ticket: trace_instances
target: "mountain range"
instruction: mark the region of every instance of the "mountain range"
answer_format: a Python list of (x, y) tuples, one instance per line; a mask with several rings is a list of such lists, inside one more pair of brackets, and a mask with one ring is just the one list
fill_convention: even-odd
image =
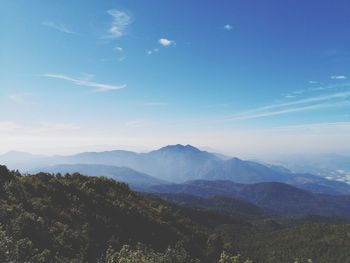
[(350, 194), (350, 186), (346, 183), (331, 180), (307, 173), (295, 173), (281, 166), (267, 165), (234, 157), (230, 158), (214, 153), (203, 151), (190, 145), (178, 145), (166, 146), (157, 150), (146, 153), (138, 153), (129, 151), (119, 150), (100, 152), (87, 152), (66, 156), (58, 155), (52, 156), (36, 155), (20, 152), (10, 152), (0, 156), (0, 163), (4, 164), (13, 169), (18, 169), (24, 172), (36, 172), (41, 171), (55, 173), (79, 172), (89, 175), (104, 175), (130, 184), (135, 189), (142, 189), (150, 186), (169, 182), (178, 183), (194, 180), (226, 180), (238, 183), (247, 184), (267, 182), (277, 182), (289, 184), (315, 193), (338, 194)]

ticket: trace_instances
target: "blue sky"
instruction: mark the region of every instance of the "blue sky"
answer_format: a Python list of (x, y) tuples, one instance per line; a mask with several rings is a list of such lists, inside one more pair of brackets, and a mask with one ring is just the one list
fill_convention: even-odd
[(115, 148), (140, 149), (152, 149), (166, 144), (181, 143), (213, 148), (226, 153), (241, 155), (258, 155), (283, 152), (350, 152), (350, 5), (348, 1), (237, 0), (215, 1), (141, 1), (133, 0), (107, 1), (51, 1), (3, 0), (0, 5), (1, 42), (0, 47), (0, 151), (17, 150), (52, 153)]

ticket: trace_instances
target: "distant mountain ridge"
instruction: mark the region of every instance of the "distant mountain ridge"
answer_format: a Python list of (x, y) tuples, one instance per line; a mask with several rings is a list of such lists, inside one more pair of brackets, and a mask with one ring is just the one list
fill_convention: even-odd
[[(238, 183), (245, 183), (243, 184), (266, 182), (278, 182), (285, 183), (314, 192), (332, 194), (350, 194), (350, 185), (342, 182), (332, 181), (315, 175), (303, 173), (293, 173), (282, 167), (270, 165), (265, 165), (255, 162), (242, 160), (236, 157), (231, 159), (221, 158), (217, 154), (204, 151), (190, 145), (178, 145), (169, 145), (147, 153), (138, 153), (129, 151), (119, 150), (100, 152), (86, 152), (68, 156), (56, 156), (46, 157), (21, 153), (16, 158), (16, 154), (0, 156), (0, 163), (8, 165), (11, 169), (32, 170), (36, 171), (45, 167), (66, 164), (104, 165), (129, 168), (137, 172), (145, 174), (164, 181), (180, 183), (191, 180), (229, 180)], [(76, 172), (85, 172), (77, 170)]]

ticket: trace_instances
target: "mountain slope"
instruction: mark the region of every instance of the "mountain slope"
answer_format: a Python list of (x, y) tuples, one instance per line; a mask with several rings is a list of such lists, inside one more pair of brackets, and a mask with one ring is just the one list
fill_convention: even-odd
[(204, 209), (208, 209), (216, 211), (233, 216), (256, 217), (261, 217), (264, 213), (263, 209), (262, 209), (257, 206), (247, 202), (240, 200), (222, 196), (218, 196), (202, 197), (188, 194), (184, 194), (180, 193), (174, 194), (161, 193), (155, 195), (166, 201), (173, 202), (177, 204), (186, 206), (195, 207), (200, 207)]
[[(205, 231), (176, 209), (163, 202), (146, 198), (130, 190), (127, 185), (102, 177), (89, 177), (78, 174), (63, 176), (55, 176), (42, 173), (35, 175), (22, 176), (17, 173), (9, 172), (6, 167), (0, 166), (0, 241), (2, 245), (0, 249), (0, 257), (12, 257), (12, 262), (97, 262), (103, 253), (111, 246), (120, 249), (123, 244), (135, 245), (138, 241), (158, 251), (164, 249), (180, 240), (189, 248), (194, 255), (203, 255), (204, 253), (200, 247), (205, 247), (206, 237)], [(10, 262), (5, 259), (1, 262)]]
[[(131, 191), (126, 185), (104, 177), (83, 176), (79, 174), (61, 176), (42, 173), (23, 176), (16, 172), (9, 172), (6, 167), (0, 165), (0, 262), (7, 262), (59, 263), (78, 262), (163, 262), (192, 263), (197, 262), (210, 263), (219, 262), (219, 255), (224, 250), (241, 254), (243, 258), (252, 258), (256, 262), (267, 262), (271, 263), (292, 262), (297, 258), (311, 258), (313, 262), (326, 263), (330, 262), (343, 263), (349, 258), (349, 225), (344, 223), (336, 223), (329, 219), (327, 224), (315, 222), (323, 222), (320, 217), (316, 220), (299, 218), (294, 222), (292, 218), (263, 219), (255, 218), (248, 220), (233, 217), (220, 213), (211, 205), (222, 204), (222, 208), (228, 208), (231, 204), (233, 209), (247, 203), (220, 197), (206, 198), (205, 210), (200, 208), (182, 207), (163, 201), (158, 198), (148, 197)], [(216, 182), (214, 190), (221, 189), (229, 193), (232, 188), (227, 182)], [(191, 197), (194, 204), (201, 205), (204, 198)], [(192, 183), (204, 189), (205, 182)], [(242, 191), (242, 185), (237, 184), (237, 189)], [(192, 261), (196, 257), (201, 261)], [(226, 188), (221, 186), (225, 183)]]
[(280, 183), (239, 184), (228, 181), (213, 181), (198, 180), (180, 184), (161, 185), (149, 188), (148, 192), (163, 193), (183, 193), (202, 197), (219, 196), (224, 196), (238, 199), (249, 202), (274, 213), (282, 215), (290, 215), (313, 214), (324, 216), (341, 216), (350, 217), (350, 196), (336, 196), (312, 193), (286, 184)]
[(198, 149), (190, 145), (182, 146), (184, 145), (171, 145), (162, 148), (158, 150), (148, 153), (148, 159), (151, 164), (152, 162), (152, 167), (150, 167), (149, 173), (161, 178), (164, 178), (170, 181), (177, 182), (182, 182), (191, 179), (199, 179), (202, 173), (209, 169), (213, 166), (221, 161), (220, 159), (213, 154)]
[(238, 158), (232, 158), (222, 162), (211, 169), (202, 175), (202, 179), (211, 180), (228, 180), (233, 181), (237, 183), (253, 183), (270, 181), (271, 182), (284, 182), (290, 178), (289, 174), (276, 171), (268, 167), (254, 162), (241, 160)]

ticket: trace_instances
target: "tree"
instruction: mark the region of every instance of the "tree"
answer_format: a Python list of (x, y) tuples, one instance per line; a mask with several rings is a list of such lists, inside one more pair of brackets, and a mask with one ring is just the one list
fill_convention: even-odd
[(248, 259), (244, 261), (243, 260), (240, 254), (236, 255), (232, 255), (229, 253), (225, 251), (223, 251), (220, 256), (219, 263), (252, 263), (254, 262)]

